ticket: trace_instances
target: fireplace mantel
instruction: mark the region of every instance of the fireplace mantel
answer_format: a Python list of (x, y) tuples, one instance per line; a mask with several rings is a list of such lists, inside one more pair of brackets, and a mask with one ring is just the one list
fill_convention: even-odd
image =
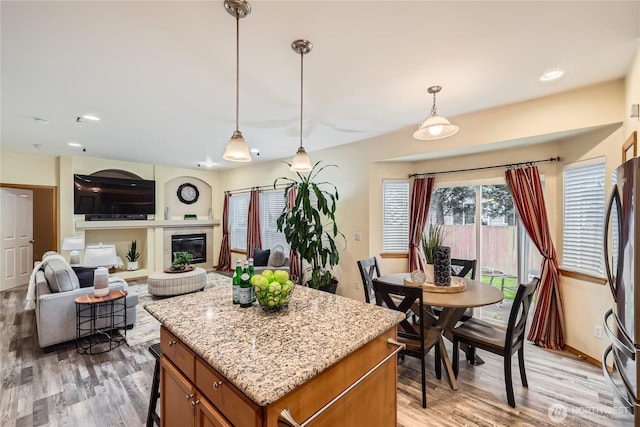
[(135, 220), (113, 221), (76, 221), (75, 226), (76, 230), (120, 229), (133, 228), (179, 228), (220, 226), (220, 220), (211, 219), (201, 220)]

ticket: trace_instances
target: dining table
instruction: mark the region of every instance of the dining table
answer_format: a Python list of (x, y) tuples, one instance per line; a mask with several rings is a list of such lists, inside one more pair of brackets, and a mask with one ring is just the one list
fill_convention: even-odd
[[(455, 277), (455, 280), (465, 280), (465, 291), (455, 292), (434, 292), (423, 286), (423, 297), (424, 311), (422, 315), (426, 325), (440, 328), (444, 336), (451, 341), (453, 340), (452, 330), (460, 320), (466, 309), (485, 306), (501, 302), (504, 296), (500, 289), (473, 279)], [(376, 280), (395, 285), (406, 285), (405, 279), (410, 280), (410, 273), (397, 273), (379, 276)], [(457, 390), (458, 386), (451, 367), (451, 361), (444, 345), (440, 345), (442, 357), (452, 390)], [(431, 307), (441, 307), (442, 311), (439, 316), (435, 316)], [(476, 364), (483, 363), (482, 359), (476, 356)], [(461, 345), (462, 350), (466, 352), (470, 350)]]

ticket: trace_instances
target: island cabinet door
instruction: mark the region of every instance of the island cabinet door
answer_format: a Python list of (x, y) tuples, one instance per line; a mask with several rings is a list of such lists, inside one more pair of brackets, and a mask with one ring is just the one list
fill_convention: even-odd
[(162, 355), (161, 360), (160, 382), (161, 386), (161, 410), (160, 417), (162, 426), (172, 427), (183, 426), (193, 426), (195, 423), (195, 405), (193, 404), (196, 393), (195, 387)]
[[(319, 413), (308, 425), (314, 427), (360, 426), (395, 427), (397, 422), (397, 356), (392, 356), (376, 369), (376, 365), (393, 353), (397, 346), (387, 342), (389, 338), (396, 338), (396, 327), (394, 326), (362, 347), (323, 371), (266, 408), (266, 418), (265, 427), (273, 427), (290, 426), (291, 424), (278, 422), (279, 416), (284, 409), (288, 409), (297, 423), (302, 424)], [(324, 406), (342, 393), (346, 393), (333, 404), (323, 411)]]
[(196, 401), (196, 427), (233, 427), (209, 402), (201, 398)]

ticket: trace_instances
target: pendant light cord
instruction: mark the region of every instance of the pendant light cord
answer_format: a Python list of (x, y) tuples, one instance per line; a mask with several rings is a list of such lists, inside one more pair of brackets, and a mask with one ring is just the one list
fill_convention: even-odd
[(236, 131), (239, 131), (239, 30), (240, 10), (236, 10), (236, 70)]
[(436, 92), (434, 92), (433, 95), (433, 103), (430, 115), (430, 117), (433, 117), (437, 115), (436, 108)]
[(302, 49), (300, 53), (301, 57), (301, 68), (300, 91), (300, 111), (301, 109), (300, 116), (300, 147), (304, 146), (303, 145), (303, 74), (304, 70), (303, 65), (304, 52)]

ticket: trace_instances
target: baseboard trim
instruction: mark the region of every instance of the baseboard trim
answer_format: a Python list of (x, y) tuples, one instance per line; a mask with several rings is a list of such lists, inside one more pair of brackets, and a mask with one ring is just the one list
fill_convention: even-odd
[(565, 344), (565, 350), (577, 356), (579, 359), (584, 360), (588, 362), (601, 368), (602, 368), (602, 362), (599, 360), (587, 355), (580, 351), (570, 346)]

